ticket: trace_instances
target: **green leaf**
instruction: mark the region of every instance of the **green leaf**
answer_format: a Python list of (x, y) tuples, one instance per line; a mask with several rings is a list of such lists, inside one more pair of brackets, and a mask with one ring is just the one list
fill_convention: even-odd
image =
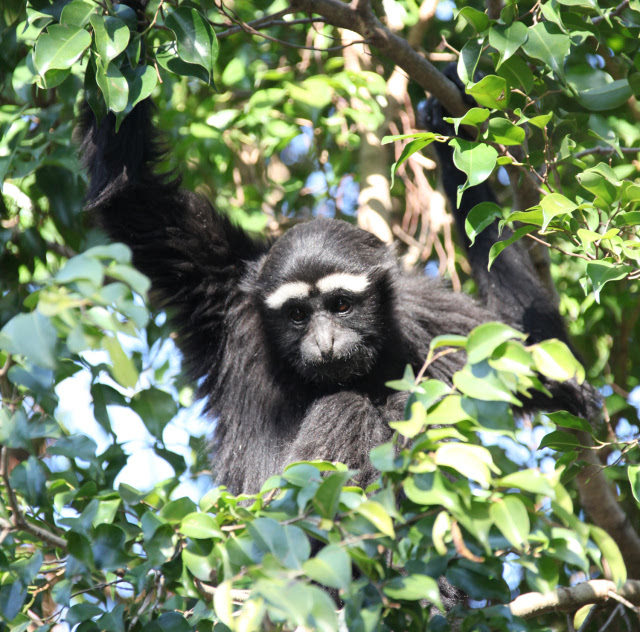
[(301, 570), (303, 564), (310, 556), (310, 544), (305, 534), (300, 528), (290, 525), (283, 526), (271, 518), (258, 518), (248, 524), (247, 527), (252, 539), (258, 548), (265, 553), (270, 553), (286, 567), (292, 569)]
[(63, 8), (60, 19), (60, 23), (67, 26), (83, 27), (87, 24), (92, 13), (94, 13), (97, 7), (94, 3), (88, 2), (84, 0), (73, 0)]
[(454, 164), (467, 175), (467, 180), (463, 185), (458, 187), (458, 197), (457, 202), (459, 206), (462, 194), (467, 188), (475, 186), (485, 181), (491, 174), (495, 166), (498, 155), (497, 150), (491, 146), (483, 143), (478, 143), (457, 138), (452, 138), (450, 144), (454, 150), (453, 156)]
[(181, 522), (179, 531), (189, 537), (198, 539), (217, 538), (224, 539), (223, 533), (213, 517), (206, 513), (192, 512), (184, 517)]
[(84, 280), (88, 281), (97, 288), (102, 285), (104, 273), (103, 268), (98, 261), (93, 258), (86, 256), (86, 254), (80, 254), (68, 260), (56, 275), (55, 279), (58, 283), (65, 284), (80, 280)]
[(60, 24), (54, 24), (49, 27), (47, 32), (39, 37), (36, 44), (34, 56), (34, 65), (42, 77), (50, 70), (55, 69), (69, 69), (91, 44), (91, 37), (88, 32), (77, 26), (67, 26)]
[(364, 517), (372, 524), (383, 534), (392, 538), (396, 537), (391, 517), (382, 505), (376, 501), (370, 500), (362, 503), (353, 510)]
[(508, 59), (502, 63), (497, 71), (499, 75), (504, 78), (512, 89), (518, 89), (522, 91), (526, 94), (530, 93), (534, 86), (534, 75), (524, 59), (519, 56), (515, 56)]
[(48, 318), (36, 310), (27, 314), (19, 314), (11, 319), (0, 331), (0, 348), (16, 355), (22, 355), (38, 366), (54, 370), (57, 368), (56, 351), (57, 336), (56, 331)]
[(435, 454), (435, 462), (440, 466), (446, 466), (454, 469), (459, 472), (465, 477), (474, 480), (479, 483), (482, 487), (487, 488), (491, 480), (491, 470), (498, 471), (494, 464), (490, 453), (485, 447), (460, 443), (445, 443), (439, 447)]
[(578, 92), (578, 101), (587, 109), (593, 111), (604, 111), (618, 108), (627, 102), (633, 96), (633, 92), (627, 79), (619, 79), (601, 86)]
[(220, 620), (228, 629), (232, 630), (236, 629), (233, 618), (233, 607), (231, 594), (232, 582), (230, 581), (223, 581), (217, 588), (214, 594), (213, 602), (213, 606), (216, 614)]
[(129, 41), (130, 33), (129, 28), (119, 19), (115, 17), (93, 14), (90, 18), (91, 25), (93, 25), (96, 48), (105, 65), (125, 50)]
[(126, 538), (126, 534), (120, 527), (109, 524), (99, 524), (95, 530), (95, 536), (92, 543), (92, 549), (94, 561), (96, 568), (103, 570), (115, 570), (126, 567), (129, 557), (124, 551), (124, 546)]
[(122, 71), (125, 78), (128, 84), (128, 101), (126, 110), (129, 111), (135, 107), (138, 103), (150, 96), (158, 82), (158, 78), (157, 73), (153, 67), (144, 65), (146, 66), (137, 66), (135, 69), (127, 68)]
[(187, 496), (171, 501), (164, 506), (159, 513), (160, 517), (171, 524), (176, 524), (181, 522), (188, 515), (197, 511), (197, 508), (194, 502)]
[(489, 19), (487, 15), (479, 10), (469, 6), (460, 9), (457, 16), (461, 16), (478, 32), (483, 32), (489, 25)]
[(468, 214), (465, 220), (465, 230), (470, 242), (470, 247), (474, 244), (476, 238), (484, 229), (493, 224), (496, 219), (502, 219), (502, 209), (496, 204), (492, 202), (482, 202), (474, 206)]
[(491, 268), (491, 267), (498, 256), (509, 246), (514, 243), (527, 234), (537, 230), (537, 226), (525, 225), (514, 231), (512, 236), (507, 239), (494, 243), (490, 250), (488, 260), (488, 267)]
[(572, 434), (562, 431), (552, 431), (543, 437), (537, 450), (540, 450), (547, 447), (555, 450), (562, 451), (572, 450), (573, 449), (580, 446), (578, 439)]
[(519, 145), (523, 143), (526, 137), (525, 130), (521, 127), (515, 125), (505, 118), (493, 118), (489, 120), (486, 136), (487, 141), (498, 143), (507, 146)]
[(525, 505), (519, 498), (514, 495), (509, 495), (502, 498), (497, 498), (490, 504), (489, 509), (490, 515), (493, 520), (495, 525), (509, 542), (515, 547), (519, 549), (524, 547), (527, 542), (530, 531), (530, 523), (528, 514)]
[(393, 164), (391, 169), (392, 177), (391, 186), (393, 186), (396, 172), (399, 167), (413, 154), (421, 150), (432, 143), (435, 139), (435, 134), (431, 133), (420, 134), (422, 136), (408, 143), (404, 148), (398, 160)]
[(600, 294), (603, 288), (606, 283), (624, 279), (634, 269), (628, 265), (619, 265), (603, 260), (594, 262), (589, 262), (586, 267), (586, 273), (592, 284), (594, 294), (596, 302), (600, 303)]
[(342, 489), (352, 475), (349, 471), (334, 473), (325, 478), (318, 488), (313, 499), (314, 505), (322, 517), (332, 520), (337, 512)]
[(212, 76), (214, 65), (218, 55), (218, 43), (212, 28), (206, 18), (198, 10), (181, 7), (168, 14), (165, 20), (165, 25), (175, 33), (177, 40), (177, 49), (178, 55), (184, 62), (201, 66), (207, 71), (209, 78)]
[(151, 434), (158, 439), (162, 441), (162, 434), (165, 427), (173, 418), (177, 414), (178, 410), (177, 404), (171, 395), (154, 387), (138, 392), (132, 399), (130, 407), (138, 414)]
[(548, 413), (547, 416), (552, 422), (558, 426), (579, 430), (589, 433), (593, 430), (589, 422), (565, 411), (558, 411), (560, 412)]
[(496, 75), (486, 75), (478, 82), (471, 87), (467, 89), (467, 93), (475, 98), (478, 104), (484, 107), (495, 109), (505, 109), (508, 105), (510, 94), (508, 84), (504, 78)]
[(528, 27), (520, 21), (516, 21), (508, 25), (495, 24), (489, 31), (489, 44), (499, 51), (499, 58), (495, 68), (497, 69), (507, 60), (527, 41), (528, 35)]
[(101, 63), (99, 59), (96, 59), (96, 81), (101, 91), (108, 109), (114, 112), (121, 112), (126, 108), (128, 101), (128, 91), (129, 89), (127, 81), (120, 70), (113, 64), (109, 64), (106, 69)]
[(393, 599), (408, 600), (412, 601), (425, 600), (437, 606), (440, 610), (444, 612), (440, 597), (437, 581), (430, 577), (418, 574), (414, 574), (395, 578), (385, 584), (382, 589), (385, 594)]
[(637, 502), (640, 503), (640, 465), (629, 465), (627, 472), (631, 488), (632, 493)]
[(483, 362), (472, 366), (468, 365), (453, 375), (453, 383), (460, 392), (470, 397), (484, 401), (501, 401), (510, 403), (516, 405), (520, 405), (520, 403), (487, 363)]
[(554, 489), (547, 477), (536, 469), (526, 469), (507, 475), (493, 482), (496, 486), (509, 488), (511, 487), (537, 494), (553, 497), (555, 497)]
[(542, 21), (528, 28), (528, 40), (523, 44), (523, 49), (527, 55), (534, 58), (542, 61), (554, 72), (561, 78), (564, 76), (564, 62), (569, 53), (571, 41), (569, 36), (563, 33), (557, 25), (546, 21)]
[(334, 545), (330, 545), (321, 549), (315, 557), (308, 560), (303, 564), (303, 570), (309, 578), (325, 586), (337, 589), (348, 590), (351, 583), (352, 572), (351, 567), (351, 561), (348, 554), (340, 546)]
[(560, 215), (569, 214), (576, 210), (579, 207), (573, 202), (561, 194), (555, 193), (551, 193), (541, 199), (540, 207), (542, 208), (544, 221), (541, 230), (544, 232), (553, 218)]
[(21, 462), (11, 471), (10, 478), (10, 482), (12, 487), (18, 494), (22, 495), (28, 504), (40, 507), (47, 505), (46, 487), (47, 479), (47, 473), (44, 465), (40, 460), (33, 456), (29, 456), (27, 460)]
[(382, 472), (393, 471), (395, 468), (395, 457), (396, 457), (394, 445), (391, 443), (386, 443), (372, 449), (370, 453), (370, 458), (371, 462), (376, 469)]
[(627, 570), (625, 564), (624, 559), (618, 546), (611, 536), (603, 529), (594, 525), (589, 525), (590, 535), (606, 559), (612, 579), (618, 586), (622, 586), (627, 580)]
[(213, 85), (209, 72), (199, 65), (185, 62), (178, 56), (175, 42), (171, 42), (161, 47), (156, 51), (156, 61), (164, 68), (170, 72), (182, 76), (190, 76), (198, 79), (209, 85)]
[(427, 419), (426, 411), (423, 405), (419, 402), (414, 402), (411, 406), (411, 411), (409, 420), (405, 421), (397, 421), (389, 422), (389, 426), (403, 436), (410, 438), (412, 438), (419, 434), (425, 426)]
[(465, 113), (463, 117), (449, 119), (453, 122), (456, 133), (457, 134), (461, 125), (469, 125), (478, 127), (487, 120), (490, 114), (490, 110), (486, 108), (474, 107)]
[(491, 356), (495, 349), (505, 341), (513, 339), (526, 340), (526, 335), (502, 323), (494, 322), (489, 322), (476, 327), (469, 335), (466, 347), (468, 363), (475, 364)]
[(484, 42), (484, 38), (480, 38), (472, 37), (466, 42), (461, 50), (460, 56), (458, 60), (457, 69), (458, 75), (460, 79), (465, 86), (470, 84), (474, 81), (474, 77), (477, 65), (481, 55)]
[(124, 352), (116, 336), (103, 336), (102, 341), (102, 346), (110, 355), (113, 378), (122, 386), (126, 388), (132, 388), (137, 384), (138, 378), (138, 372), (132, 360)]
[(585, 377), (584, 369), (580, 363), (573, 355), (565, 343), (555, 339), (550, 339), (532, 346), (531, 350), (536, 369), (544, 375), (558, 381), (564, 381), (576, 377), (581, 384)]

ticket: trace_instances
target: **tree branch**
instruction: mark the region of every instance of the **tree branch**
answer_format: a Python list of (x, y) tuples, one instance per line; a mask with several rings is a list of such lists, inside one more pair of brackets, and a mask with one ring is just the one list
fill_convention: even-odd
[(640, 580), (628, 580), (619, 590), (615, 583), (607, 580), (591, 580), (571, 587), (561, 587), (550, 593), (543, 594), (535, 592), (522, 595), (509, 604), (509, 609), (513, 615), (528, 619), (556, 611), (567, 611), (574, 612), (585, 605), (606, 603), (609, 599), (613, 599), (617, 596), (632, 604), (640, 604)]
[(350, 5), (338, 0), (290, 0), (291, 9), (308, 14), (317, 14), (325, 18), (327, 22), (337, 27), (347, 29), (358, 33), (382, 54), (402, 69), (425, 90), (440, 100), (443, 105), (452, 116), (462, 116), (469, 108), (464, 102), (460, 93), (456, 86), (433, 66), (424, 56), (414, 50), (406, 40), (394, 34), (377, 19), (368, 2), (353, 0)]
[[(576, 477), (582, 506), (595, 524), (605, 530), (614, 540), (619, 548), (631, 577), (640, 577), (640, 537), (620, 505), (615, 495), (613, 487), (607, 477), (595, 451), (591, 449), (585, 449), (579, 457), (590, 464), (580, 470)], [(586, 446), (592, 445), (591, 437), (585, 433), (576, 433), (581, 445)]]

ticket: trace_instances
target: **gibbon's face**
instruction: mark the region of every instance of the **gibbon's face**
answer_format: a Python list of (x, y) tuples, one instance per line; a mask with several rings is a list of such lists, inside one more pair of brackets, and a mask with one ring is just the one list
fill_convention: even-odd
[(260, 275), (262, 310), (268, 336), (274, 345), (276, 354), (308, 382), (340, 383), (369, 374), (374, 367), (384, 340), (385, 325), (384, 304), (380, 291), (383, 257), (388, 252), (377, 239), (346, 223), (334, 220), (316, 220), (292, 229), (274, 245), (262, 267)]

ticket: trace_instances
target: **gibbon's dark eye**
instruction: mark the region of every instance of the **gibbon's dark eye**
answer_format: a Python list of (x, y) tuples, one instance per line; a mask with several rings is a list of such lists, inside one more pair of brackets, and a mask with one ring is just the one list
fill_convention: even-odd
[(297, 324), (299, 324), (303, 322), (307, 319), (308, 315), (307, 311), (300, 307), (291, 307), (288, 313), (290, 320)]
[(342, 297), (337, 297), (333, 303), (332, 308), (332, 312), (339, 314), (344, 314), (348, 313), (351, 309), (351, 304), (346, 298)]

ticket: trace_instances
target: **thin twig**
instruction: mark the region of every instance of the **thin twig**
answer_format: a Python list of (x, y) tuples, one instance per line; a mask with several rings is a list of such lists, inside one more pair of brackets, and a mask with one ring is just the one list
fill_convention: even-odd
[(52, 546), (66, 550), (67, 546), (66, 540), (42, 528), (28, 522), (25, 518), (20, 508), (14, 492), (10, 485), (9, 476), (8, 449), (5, 444), (0, 453), (0, 470), (12, 512), (13, 529), (25, 531), (38, 539)]

